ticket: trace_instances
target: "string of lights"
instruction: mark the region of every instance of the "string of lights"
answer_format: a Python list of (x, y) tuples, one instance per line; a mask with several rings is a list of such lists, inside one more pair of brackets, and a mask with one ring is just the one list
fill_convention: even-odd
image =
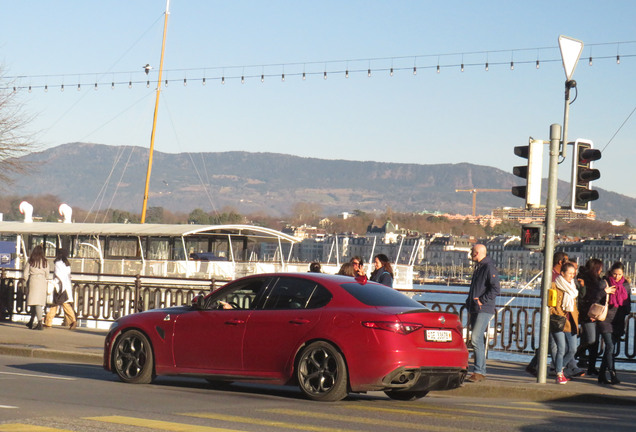
[[(249, 80), (261, 80), (280, 79), (283, 83), (287, 78), (299, 77), (303, 80), (312, 77), (322, 77), (325, 81), (330, 76), (343, 76), (347, 78), (353, 75), (361, 75), (365, 74), (369, 77), (387, 73), (390, 77), (401, 72), (407, 72), (417, 76), (418, 71), (433, 70), (438, 73), (453, 69), (462, 71), (480, 69), (487, 72), (492, 68), (504, 67), (514, 71), (516, 66), (534, 65), (535, 69), (540, 69), (541, 64), (561, 62), (558, 47), (539, 47), (503, 50), (480, 51), (404, 56), (282, 63), (258, 64), (193, 68), (164, 69), (165, 78), (162, 83), (166, 87), (172, 84), (181, 84), (185, 86), (191, 83), (198, 83), (204, 86), (210, 82), (239, 82), (244, 83)], [(155, 72), (149, 64), (133, 71), (39, 75), (4, 76), (3, 81), (11, 83), (0, 89), (13, 91), (54, 90), (75, 89), (79, 92), (83, 89), (117, 88), (144, 85), (148, 88), (156, 84)], [(622, 59), (636, 57), (636, 41), (620, 41), (622, 42), (596, 43), (586, 45), (589, 54), (582, 56), (581, 61), (587, 60), (588, 66), (593, 66), (595, 61), (615, 61), (618, 66)], [(177, 74), (179, 78), (167, 78)], [(94, 76), (95, 80), (90, 80), (89, 76)], [(105, 76), (113, 77), (106, 80)]]

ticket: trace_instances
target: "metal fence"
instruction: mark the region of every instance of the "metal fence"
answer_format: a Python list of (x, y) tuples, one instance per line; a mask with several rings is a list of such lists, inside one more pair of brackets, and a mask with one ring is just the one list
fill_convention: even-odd
[[(190, 304), (193, 298), (199, 294), (204, 294), (226, 282), (226, 280), (182, 279), (175, 283), (174, 279), (155, 277), (123, 277), (115, 275), (99, 275), (111, 281), (80, 280), (82, 275), (74, 275), (74, 292), (73, 299), (77, 319), (100, 321), (113, 321), (122, 316), (145, 310)], [(531, 354), (539, 347), (540, 311), (538, 304), (539, 297), (535, 294), (525, 294), (501, 293), (499, 300), (505, 304), (498, 307), (498, 311), (491, 323), (492, 330), (488, 349), (505, 352)], [(3, 269), (0, 284), (0, 320), (12, 320), (14, 315), (27, 315), (25, 281), (15, 274), (9, 275)], [(632, 312), (626, 319), (625, 334), (616, 345), (616, 360), (636, 361), (636, 313)], [(459, 315), (465, 328), (468, 321), (468, 314), (463, 301), (420, 301), (430, 309)], [(456, 291), (424, 290), (401, 290), (410, 294), (462, 295)], [(527, 299), (527, 303), (533, 302), (537, 305), (511, 303), (507, 301), (512, 298), (519, 299)], [(57, 313), (62, 317), (62, 310)]]
[[(511, 353), (532, 354), (539, 346), (541, 312), (539, 305), (540, 298), (539, 294), (522, 294), (502, 292), (498, 298), (500, 304), (497, 308), (497, 312), (490, 324), (489, 349)], [(626, 318), (625, 333), (615, 347), (616, 361), (636, 361), (636, 312), (631, 312)], [(468, 313), (464, 301), (436, 301), (419, 301), (429, 309), (459, 315), (462, 323), (466, 328), (468, 321)], [(459, 296), (462, 294), (455, 291), (431, 290), (413, 290), (402, 292), (415, 293)], [(533, 302), (538, 305), (518, 304), (508, 304), (511, 299), (521, 300), (516, 303), (523, 303), (524, 298), (528, 303)]]
[[(79, 277), (74, 277), (73, 286), (73, 300), (75, 312), (78, 319), (98, 321), (113, 321), (122, 316), (151, 309), (161, 308), (184, 305), (189, 305), (194, 297), (199, 294), (205, 294), (227, 281), (222, 280), (190, 279), (183, 279), (175, 283), (174, 279), (155, 277), (123, 277), (116, 275), (99, 275), (100, 278), (108, 281), (90, 280), (83, 280)], [(25, 315), (29, 313), (26, 303), (26, 287), (24, 279), (3, 271), (0, 282), (0, 319), (12, 321), (14, 315)], [(82, 275), (88, 277), (97, 279), (97, 275)], [(60, 309), (57, 316), (62, 316), (64, 312)]]

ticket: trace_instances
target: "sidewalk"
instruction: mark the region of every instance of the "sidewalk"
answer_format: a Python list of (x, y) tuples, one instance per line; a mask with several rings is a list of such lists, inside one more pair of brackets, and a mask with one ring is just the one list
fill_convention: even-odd
[[(446, 392), (439, 392), (438, 395), (453, 396), (500, 398), (533, 401), (553, 401), (599, 403), (612, 403), (626, 405), (636, 405), (636, 371), (619, 371), (618, 375), (622, 383), (616, 386), (598, 385), (596, 377), (584, 377), (573, 380), (564, 385), (554, 384), (554, 377), (548, 377), (546, 384), (537, 384), (536, 378), (525, 372), (525, 363), (489, 360), (487, 380), (477, 383), (466, 383), (460, 388)], [(30, 330), (22, 323), (0, 322), (0, 355), (9, 355), (102, 365), (103, 346), (106, 330), (79, 328), (73, 332), (58, 326), (41, 331)]]
[(59, 360), (99, 365), (103, 365), (103, 347), (106, 330), (79, 328), (73, 331), (57, 326), (40, 331), (28, 329), (24, 323), (14, 322), (0, 322), (0, 355), (8, 355)]

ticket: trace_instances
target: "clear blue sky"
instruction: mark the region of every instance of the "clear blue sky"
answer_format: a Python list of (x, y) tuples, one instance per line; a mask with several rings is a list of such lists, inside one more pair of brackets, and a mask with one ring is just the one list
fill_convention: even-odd
[[(513, 146), (526, 144), (529, 136), (547, 140), (550, 123), (563, 123), (564, 75), (557, 46), (560, 33), (582, 40), (586, 45), (574, 76), (579, 88), (577, 101), (571, 105), (569, 139), (587, 138), (603, 149), (636, 106), (636, 42), (617, 45), (612, 42), (636, 41), (636, 3), (632, 1), (483, 1), (220, 1), (171, 0), (163, 77), (171, 81), (162, 91), (156, 149), (165, 152), (238, 151), (283, 153), (309, 157), (427, 164), (465, 162), (493, 166), (509, 172), (522, 161), (513, 154)], [(15, 82), (20, 86), (33, 85), (33, 91), (20, 90), (20, 100), (35, 117), (32, 126), (43, 148), (78, 141), (117, 145), (149, 146), (165, 6), (165, 0), (107, 1), (0, 1), (0, 58), (6, 76), (24, 76)], [(607, 147), (598, 166), (603, 175), (596, 185), (636, 198), (636, 113)], [(153, 64), (150, 88), (146, 88), (142, 65)], [(560, 178), (569, 178), (571, 160), (560, 165)], [(128, 88), (128, 81), (144, 81)], [(237, 77), (248, 76), (243, 85)]]

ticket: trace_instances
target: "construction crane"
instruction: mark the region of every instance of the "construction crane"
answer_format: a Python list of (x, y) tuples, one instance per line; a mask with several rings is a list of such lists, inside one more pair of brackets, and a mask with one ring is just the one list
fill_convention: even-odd
[(510, 189), (490, 189), (475, 188), (471, 189), (456, 189), (455, 192), (470, 192), (472, 195), (472, 217), (476, 216), (476, 198), (477, 192), (501, 192), (505, 191), (510, 192)]

